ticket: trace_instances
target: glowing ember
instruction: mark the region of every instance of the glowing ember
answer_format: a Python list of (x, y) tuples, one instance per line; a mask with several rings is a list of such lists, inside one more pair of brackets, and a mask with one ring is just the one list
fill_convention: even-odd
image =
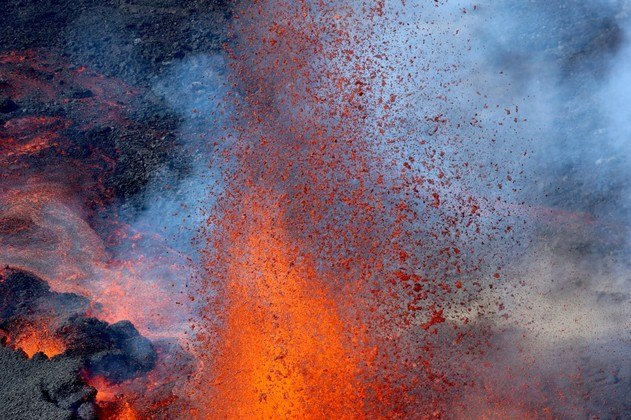
[(118, 420), (138, 420), (142, 417), (139, 417), (137, 413), (130, 404), (126, 402), (118, 413), (116, 413), (115, 418)]
[(95, 376), (86, 378), (86, 382), (97, 390), (96, 398), (99, 408), (99, 413), (101, 418), (115, 420), (137, 420), (142, 418), (132, 404), (124, 398), (127, 391), (126, 386), (112, 383), (100, 376)]
[(40, 352), (44, 353), (47, 357), (52, 357), (63, 353), (66, 349), (65, 343), (60, 338), (55, 336), (41, 327), (38, 328), (34, 327), (34, 328), (24, 331), (14, 339), (8, 342), (14, 347), (23, 350), (29, 357), (33, 357), (34, 354)]
[(104, 377), (100, 376), (87, 376), (86, 382), (91, 386), (97, 389), (97, 394), (96, 396), (97, 402), (113, 402), (117, 400), (117, 396), (120, 396), (119, 389), (115, 385), (107, 381)]

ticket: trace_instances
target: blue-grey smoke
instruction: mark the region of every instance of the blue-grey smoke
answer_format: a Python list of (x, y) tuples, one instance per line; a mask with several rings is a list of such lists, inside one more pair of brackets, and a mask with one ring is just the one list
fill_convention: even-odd
[[(542, 403), (525, 390), (528, 382), (542, 382), (550, 392), (567, 391), (567, 399), (550, 405), (559, 414), (618, 416), (630, 409), (628, 395), (631, 388), (631, 282), (629, 230), (631, 223), (631, 49), (631, 2), (624, 0), (532, 0), (419, 2), (389, 2), (386, 14), (390, 24), (379, 29), (367, 45), (378, 46), (382, 66), (391, 70), (386, 87), (398, 98), (393, 108), (401, 122), (386, 131), (385, 136), (409, 138), (407, 145), (390, 148), (376, 137), (375, 148), (385, 156), (423, 156), (420, 138), (444, 153), (443, 166), (467, 164), (478, 171), (470, 171), (440, 192), (446, 195), (472, 194), (488, 202), (484, 219), (491, 226), (503, 222), (519, 226), (513, 242), (501, 237), (491, 242), (491, 255), (499, 255), (506, 280), (483, 294), (473, 306), (500, 301), (503, 309), (483, 322), (494, 325), (500, 349), (486, 361), (509, 370), (525, 364), (530, 376), (519, 381), (509, 377), (492, 379), (514, 399), (517, 391), (525, 405)], [(482, 395), (471, 395), (471, 416), (485, 411)], [(580, 385), (571, 385), (570, 375), (580, 373), (584, 377)], [(416, 204), (420, 214), (424, 204)]]

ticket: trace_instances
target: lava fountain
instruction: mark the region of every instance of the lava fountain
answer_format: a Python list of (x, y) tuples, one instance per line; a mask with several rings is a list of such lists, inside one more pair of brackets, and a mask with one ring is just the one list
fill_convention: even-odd
[(232, 252), (238, 256), (228, 268), (228, 277), (233, 280), (227, 285), (225, 331), (218, 352), (218, 372), (214, 380), (217, 387), (217, 407), (222, 416), (241, 418), (254, 414), (267, 418), (289, 417), (318, 418), (332, 416), (340, 418), (351, 418), (362, 411), (362, 386), (357, 380), (359, 361), (355, 339), (346, 330), (338, 311), (338, 306), (315, 269), (313, 259), (296, 240), (290, 240), (284, 226), (282, 210), (270, 198), (257, 195), (247, 200), (243, 205), (248, 209), (249, 221), (232, 245)]
[[(226, 185), (205, 231), (208, 245), (204, 259), (208, 275), (200, 290), (221, 290), (215, 299), (207, 299), (199, 349), (205, 368), (199, 384), (200, 400), (209, 401), (201, 416), (237, 418), (321, 418), (394, 417), (416, 412), (438, 412), (458, 394), (465, 373), (451, 364), (464, 363), (464, 357), (450, 357), (443, 340), (454, 340), (474, 350), (481, 335), (459, 332), (467, 317), (451, 316), (447, 332), (438, 334), (447, 319), (446, 307), (459, 305), (475, 293), (476, 285), (463, 288), (461, 280), (478, 275), (480, 261), (473, 250), (480, 227), (478, 210), (481, 199), (456, 193), (445, 173), (463, 170), (450, 166), (436, 144), (418, 143), (427, 158), (420, 169), (411, 156), (399, 166), (392, 150), (404, 151), (407, 140), (383, 135), (400, 124), (395, 112), (397, 98), (387, 86), (394, 83), (391, 66), (379, 57), (378, 46), (365, 41), (377, 34), (361, 20), (378, 22), (383, 12), (379, 2), (371, 7), (305, 2), (263, 1), (241, 6), (235, 18), (235, 42), (228, 47), (234, 79), (235, 133), (217, 150)], [(436, 132), (446, 119), (431, 119)], [(216, 348), (214, 356), (203, 356), (203, 349)], [(425, 211), (416, 211), (414, 201), (424, 203)]]

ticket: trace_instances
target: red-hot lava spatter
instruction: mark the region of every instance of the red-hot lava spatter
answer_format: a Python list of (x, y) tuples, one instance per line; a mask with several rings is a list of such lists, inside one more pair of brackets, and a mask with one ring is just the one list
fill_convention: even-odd
[[(222, 290), (216, 299), (208, 299), (206, 331), (199, 333), (200, 353), (206, 367), (195, 396), (208, 405), (199, 410), (202, 417), (313, 418), (438, 417), (465, 392), (469, 362), (487, 346), (483, 333), (467, 326), (469, 319), (484, 310), (481, 305), (472, 313), (469, 307), (483, 284), (465, 281), (481, 277), (481, 260), (474, 247), (490, 233), (479, 223), (481, 199), (456, 193), (449, 174), (466, 175), (466, 168), (448, 162), (439, 142), (458, 143), (437, 128), (433, 144), (424, 140), (421, 134), (408, 155), (410, 137), (384, 135), (397, 126), (394, 67), (378, 52), (386, 46), (370, 44), (383, 14), (383, 2), (344, 6), (322, 2), (268, 0), (244, 4), (236, 15), (235, 42), (229, 47), (235, 79), (236, 133), (218, 152), (225, 170), (226, 190), (209, 222), (206, 262), (209, 280), (199, 290)], [(433, 118), (432, 125), (446, 124), (445, 119)]]

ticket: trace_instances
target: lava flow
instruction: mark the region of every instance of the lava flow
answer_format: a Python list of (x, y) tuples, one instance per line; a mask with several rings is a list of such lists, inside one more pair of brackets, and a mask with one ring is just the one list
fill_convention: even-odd
[[(150, 150), (157, 151), (164, 147), (156, 144), (164, 135), (130, 117), (130, 99), (137, 93), (121, 81), (100, 75), (83, 67), (74, 68), (52, 53), (28, 52), (0, 54), (3, 90), (18, 103), (0, 127), (0, 162), (3, 168), (0, 178), (0, 263), (7, 268), (0, 278), (0, 331), (3, 345), (21, 351), (40, 364), (41, 356), (64, 363), (72, 361), (72, 370), (81, 370), (80, 378), (97, 390), (94, 403), (99, 415), (114, 418), (134, 418), (131, 413), (163, 410), (177, 399), (170, 394), (177, 379), (166, 365), (178, 366), (182, 373), (194, 365), (184, 349), (187, 314), (180, 301), (187, 298), (182, 289), (190, 274), (188, 258), (166, 246), (164, 239), (151, 228), (135, 227), (118, 215), (116, 201), (138, 188), (124, 176), (131, 162), (121, 163), (126, 152), (138, 153), (129, 143), (135, 136), (153, 143)], [(90, 387), (75, 397), (87, 405), (82, 411), (93, 412)], [(117, 390), (116, 399), (104, 398), (111, 388)], [(74, 405), (69, 409), (76, 414), (80, 406)], [(151, 381), (145, 376), (151, 370)], [(170, 403), (156, 406), (162, 400)]]

